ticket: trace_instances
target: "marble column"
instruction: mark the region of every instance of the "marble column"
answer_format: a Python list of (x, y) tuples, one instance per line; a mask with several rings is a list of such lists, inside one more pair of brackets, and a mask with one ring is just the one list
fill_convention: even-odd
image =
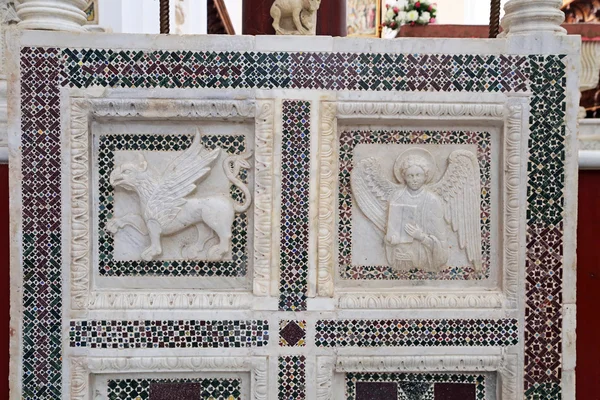
[(22, 0), (16, 7), (18, 16), (21, 20), (18, 25), (19, 28), (33, 30), (49, 30), (78, 32), (85, 31), (86, 15), (84, 11), (87, 5), (86, 0)]
[(0, 4), (0, 65), (0, 164), (8, 162), (8, 149), (7, 120), (7, 85), (6, 64), (5, 55), (6, 35), (7, 31), (14, 29), (18, 23), (18, 19), (13, 1), (2, 1)]
[(561, 27), (565, 17), (562, 10), (561, 12), (562, 0), (510, 0), (504, 5), (505, 14), (501, 23), (503, 30), (502, 36), (508, 36), (518, 34), (549, 33), (554, 33), (566, 35), (566, 30)]
[[(270, 15), (270, 10), (274, 0), (243, 0), (243, 8), (242, 25), (243, 34), (254, 35), (274, 35), (275, 32), (272, 26), (273, 21)], [(346, 0), (322, 0), (317, 18), (317, 35), (346, 36)]]

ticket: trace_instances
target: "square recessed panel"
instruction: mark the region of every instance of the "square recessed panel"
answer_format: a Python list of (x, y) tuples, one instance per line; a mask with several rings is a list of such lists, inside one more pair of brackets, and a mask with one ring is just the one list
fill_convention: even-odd
[[(489, 131), (435, 130), (410, 131), (343, 129), (339, 141), (338, 255), (339, 275), (345, 281), (360, 280), (391, 281), (408, 280), (447, 280), (456, 281), (487, 279), (491, 274), (493, 217), (498, 218), (499, 213), (492, 210), (493, 196), (497, 197), (499, 188), (492, 182), (492, 143), (497, 143)], [(422, 181), (412, 188), (407, 185), (406, 178), (415, 171), (423, 175)]]
[[(243, 208), (251, 201), (236, 184), (247, 185), (249, 170), (242, 167), (231, 180), (227, 177), (223, 166), (228, 157), (244, 154), (248, 147), (245, 136), (231, 135), (203, 135), (198, 137), (200, 143), (194, 144), (194, 135), (110, 134), (100, 136), (98, 158), (98, 268), (101, 276), (203, 276), (246, 277), (248, 262), (248, 216), (246, 210), (236, 213), (234, 207)], [(196, 174), (198, 181), (187, 178), (181, 174), (194, 174), (193, 169), (176, 171), (192, 155), (188, 152), (191, 146), (201, 146), (205, 149), (196, 158), (190, 168), (201, 168), (206, 163), (205, 172)], [(159, 221), (164, 232), (160, 239), (161, 250), (158, 254), (149, 253), (153, 245), (147, 224), (150, 219)], [(197, 189), (189, 190), (181, 185), (197, 185)]]

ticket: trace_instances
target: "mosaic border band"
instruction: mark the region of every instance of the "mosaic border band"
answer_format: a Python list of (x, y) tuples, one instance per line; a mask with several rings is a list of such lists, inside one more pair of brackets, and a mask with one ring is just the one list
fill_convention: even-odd
[(355, 320), (318, 320), (316, 326), (315, 341), (317, 347), (395, 347), (418, 346), (434, 347), (439, 346), (509, 346), (518, 344), (519, 331), (517, 319), (500, 319), (496, 320), (486, 319), (436, 319), (422, 320), (418, 319), (402, 320), (381, 320), (357, 319)]
[(282, 126), (281, 187), (280, 281), (280, 294), (279, 307), (280, 311), (302, 311), (306, 310), (308, 283), (309, 200), (310, 162), (310, 142), (311, 102), (305, 101), (283, 100)]
[(269, 337), (269, 325), (267, 320), (235, 321), (172, 320), (145, 320), (141, 321), (123, 320), (70, 320), (69, 339), (70, 347), (83, 347), (104, 349), (157, 348), (235, 348), (262, 347), (268, 345)]

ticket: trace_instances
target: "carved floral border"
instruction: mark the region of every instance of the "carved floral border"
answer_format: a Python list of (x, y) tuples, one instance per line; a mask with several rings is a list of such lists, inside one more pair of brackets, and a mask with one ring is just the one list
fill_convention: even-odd
[(189, 372), (218, 372), (249, 371), (251, 375), (250, 390), (250, 400), (266, 400), (268, 391), (268, 357), (102, 357), (75, 357), (70, 359), (70, 400), (92, 400), (90, 382), (90, 376), (98, 374), (132, 373)]
[(518, 389), (517, 373), (519, 368), (517, 355), (510, 354), (502, 355), (462, 356), (447, 355), (437, 356), (338, 356), (337, 358), (329, 356), (318, 356), (316, 364), (317, 384), (317, 400), (334, 400), (334, 389), (333, 385), (335, 373), (362, 372), (389, 373), (404, 372), (423, 372), (427, 373), (446, 372), (497, 372), (499, 392), (501, 400), (518, 400), (517, 394), (522, 392)]
[(250, 120), (255, 118), (255, 215), (253, 285), (254, 295), (268, 296), (270, 281), (270, 251), (271, 231), (273, 135), (274, 123), (272, 102), (209, 100), (131, 99), (94, 99), (73, 97), (71, 101), (70, 118), (71, 174), (70, 180), (71, 192), (71, 307), (77, 310), (96, 309), (242, 309), (251, 307), (252, 293), (238, 293), (180, 292), (166, 293), (147, 291), (93, 291), (90, 286), (91, 262), (90, 231), (90, 119), (95, 116), (101, 117), (172, 118)]
[(336, 218), (335, 209), (336, 196), (331, 196), (337, 189), (336, 166), (338, 162), (337, 146), (338, 134), (337, 130), (338, 120), (374, 120), (445, 119), (461, 121), (486, 120), (505, 121), (502, 166), (505, 172), (501, 180), (504, 186), (502, 193), (503, 231), (501, 235), (503, 254), (501, 259), (502, 281), (500, 290), (468, 292), (458, 290), (437, 293), (419, 292), (409, 288), (385, 292), (343, 292), (338, 295), (338, 306), (343, 309), (446, 308), (517, 308), (518, 275), (522, 262), (519, 251), (521, 232), (519, 228), (519, 185), (522, 180), (521, 141), (526, 131), (525, 110), (526, 98), (508, 98), (505, 103), (475, 104), (432, 103), (322, 102), (321, 131), (320, 149), (321, 153), (318, 256), (318, 292), (320, 296), (335, 297)]

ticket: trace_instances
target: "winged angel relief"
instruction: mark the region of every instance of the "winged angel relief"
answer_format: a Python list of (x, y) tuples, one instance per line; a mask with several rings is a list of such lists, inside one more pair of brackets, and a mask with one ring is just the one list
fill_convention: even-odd
[(188, 197), (196, 188), (197, 184), (211, 172), (219, 156), (221, 149), (208, 150), (202, 144), (200, 134), (198, 130), (190, 147), (169, 163), (164, 172), (160, 173), (149, 166), (142, 153), (137, 154), (137, 162), (125, 162), (116, 166), (110, 176), (110, 184), (136, 193), (139, 198), (141, 214), (128, 214), (122, 217), (111, 219), (107, 225), (108, 232), (114, 233), (128, 225), (150, 238), (150, 246), (141, 253), (142, 259), (149, 261), (162, 254), (161, 237), (177, 233), (191, 226), (197, 226), (199, 239), (195, 246), (196, 255), (203, 247), (206, 242), (200, 243), (200, 225), (205, 224), (218, 236), (219, 242), (208, 250), (208, 259), (220, 261), (229, 250), (232, 233), (232, 225), (236, 213), (244, 212), (250, 207), (251, 195), (248, 187), (237, 178), (241, 168), (251, 168), (247, 160), (251, 155), (228, 156), (223, 163), (224, 172), (229, 181), (240, 189), (244, 195), (244, 204), (239, 204), (226, 194), (211, 194), (200, 197)]
[(439, 182), (432, 183), (436, 170), (436, 163), (431, 153), (421, 148), (413, 148), (402, 153), (395, 162), (393, 171), (398, 183), (394, 183), (382, 176), (380, 166), (375, 158), (368, 158), (359, 162), (351, 176), (352, 191), (359, 208), (382, 234), (384, 241), (387, 261), (392, 268), (402, 271), (417, 269), (433, 272), (440, 271), (447, 263), (449, 254), (448, 235), (448, 226), (457, 234), (460, 249), (466, 252), (467, 257), (476, 270), (480, 271), (482, 266), (480, 221), (479, 212), (480, 181), (479, 168), (476, 156), (471, 151), (459, 150), (453, 151), (448, 158), (448, 166), (445, 173)]

